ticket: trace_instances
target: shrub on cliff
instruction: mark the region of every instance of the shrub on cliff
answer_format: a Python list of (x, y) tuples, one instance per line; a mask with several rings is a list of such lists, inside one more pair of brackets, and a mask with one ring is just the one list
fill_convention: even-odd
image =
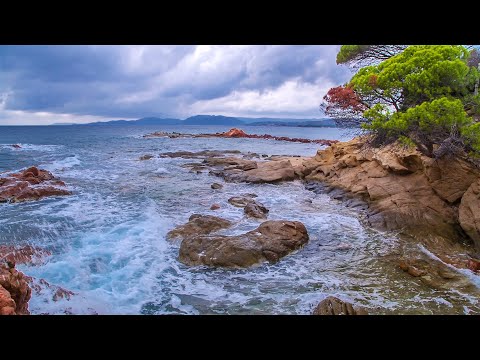
[[(400, 140), (407, 144), (415, 144), (421, 151), (430, 156), (442, 156), (460, 151), (466, 151), (475, 156), (480, 155), (480, 127), (474, 118), (480, 114), (480, 96), (477, 91), (480, 74), (477, 62), (471, 60), (477, 53), (469, 52), (464, 46), (436, 45), (411, 46), (379, 63), (361, 68), (346, 85), (331, 89), (324, 98), (323, 107), (326, 113), (338, 119), (345, 118), (355, 118), (372, 137), (374, 145), (378, 146)], [(355, 49), (347, 49), (343, 47), (338, 56), (342, 54), (341, 59), (348, 58), (348, 54), (355, 53)]]

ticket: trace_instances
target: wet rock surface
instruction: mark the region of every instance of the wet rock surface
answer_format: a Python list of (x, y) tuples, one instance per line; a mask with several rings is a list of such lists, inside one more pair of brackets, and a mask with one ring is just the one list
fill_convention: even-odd
[(382, 230), (399, 231), (420, 241), (437, 256), (447, 263), (463, 268), (467, 267), (468, 255), (472, 255), (474, 249), (465, 244), (468, 240), (460, 229), (458, 202), (462, 199), (460, 218), (466, 233), (475, 241), (474, 226), (472, 220), (472, 204), (478, 203), (478, 200), (468, 201), (474, 191), (467, 191), (480, 177), (480, 171), (462, 157), (454, 160), (435, 160), (427, 157), (414, 149), (408, 149), (395, 144), (379, 149), (366, 148), (364, 139), (356, 138), (348, 142), (338, 143), (324, 150), (319, 150), (315, 157), (302, 163), (301, 170), (308, 183), (307, 188), (315, 189), (314, 181), (320, 183), (319, 188), (330, 196), (358, 208), (368, 210), (367, 221), (373, 227)]
[(361, 307), (354, 307), (351, 303), (343, 301), (335, 297), (330, 296), (320, 302), (314, 310), (312, 314), (315, 315), (368, 315), (367, 311)]
[(258, 202), (254, 201), (253, 201), (249, 203), (244, 207), (244, 212), (247, 217), (249, 217), (259, 219), (266, 219), (269, 211), (264, 205)]
[(4, 264), (0, 263), (0, 315), (29, 315), (28, 302), (31, 297), (31, 290), (28, 284), (27, 278), (23, 273), (16, 270), (13, 264)]
[(241, 235), (233, 236), (209, 235), (211, 236), (195, 236), (184, 239), (181, 244), (179, 254), (179, 260), (183, 263), (190, 266), (204, 265), (216, 267), (235, 268), (243, 268), (248, 267), (265, 262), (275, 263), (291, 252), (300, 248), (308, 241), (309, 237), (306, 228), (302, 223), (295, 221), (289, 221), (278, 220), (274, 221), (267, 221), (263, 223), (256, 229)]
[(31, 167), (19, 173), (12, 173), (0, 178), (0, 202), (19, 202), (33, 200), (37, 200), (45, 197), (69, 195), (72, 193), (66, 189), (64, 182), (55, 178), (52, 173), (45, 170), (38, 169), (37, 167)]
[(194, 214), (190, 216), (189, 220), (186, 224), (178, 226), (172, 230), (167, 233), (167, 239), (172, 240), (176, 238), (180, 238), (184, 239), (190, 237), (198, 235), (204, 235), (209, 234), (216, 231), (227, 228), (234, 224), (230, 221), (216, 216), (206, 215)]

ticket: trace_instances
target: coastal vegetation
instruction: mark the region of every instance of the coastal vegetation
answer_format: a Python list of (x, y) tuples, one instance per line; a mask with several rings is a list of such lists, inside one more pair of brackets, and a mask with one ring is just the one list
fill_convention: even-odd
[(415, 146), (425, 155), (437, 158), (455, 154), (466, 153), (473, 157), (480, 157), (480, 97), (478, 90), (480, 75), (479, 65), (480, 59), (477, 49), (468, 50), (465, 46), (441, 45), (395, 46), (371, 46), (343, 45), (336, 59), (338, 64), (346, 64), (358, 70), (347, 84), (330, 89), (327, 93), (321, 106), (326, 114), (336, 119), (339, 123), (343, 121), (359, 124), (370, 137), (372, 146), (386, 145), (398, 141), (407, 146)]

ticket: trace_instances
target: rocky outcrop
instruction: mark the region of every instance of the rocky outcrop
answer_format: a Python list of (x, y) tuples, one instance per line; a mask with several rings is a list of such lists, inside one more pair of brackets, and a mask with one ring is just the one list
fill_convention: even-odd
[(138, 159), (141, 161), (149, 160), (153, 158), (154, 158), (154, 156), (149, 154), (147, 154), (142, 156)]
[(56, 302), (62, 299), (69, 300), (73, 297), (76, 293), (56, 285), (51, 284), (43, 279), (36, 279), (31, 277), (25, 276), (26, 280), (29, 284), (33, 292), (37, 295), (44, 295), (48, 294), (52, 301)]
[(29, 314), (28, 307), (28, 302), (31, 296), (31, 290), (25, 275), (15, 269), (13, 264), (9, 263), (10, 264), (0, 265), (0, 315), (25, 315)]
[(57, 179), (49, 172), (45, 170), (41, 170), (35, 167), (31, 167), (21, 172), (9, 174), (6, 176), (0, 178), (0, 202), (18, 202), (30, 200), (37, 200), (45, 197), (54, 196), (70, 195), (72, 193), (65, 189), (65, 183)]
[[(374, 149), (364, 146), (364, 139), (356, 138), (351, 141), (335, 144), (324, 150), (319, 150), (314, 158), (303, 162), (299, 168), (306, 180), (319, 181), (344, 191), (363, 200), (368, 203), (368, 222), (377, 229), (395, 230), (414, 237), (423, 243), (427, 248), (444, 261), (465, 268), (467, 261), (466, 251), (459, 243), (463, 236), (459, 230), (458, 203), (467, 189), (480, 177), (480, 171), (466, 160), (461, 158), (437, 160), (425, 156), (414, 149), (407, 149), (395, 144), (378, 149)], [(464, 212), (467, 213), (469, 205), (464, 205)]]
[(459, 220), (460, 224), (463, 229), (470, 237), (474, 242), (476, 246), (478, 252), (480, 252), (480, 180), (473, 182), (463, 196), (459, 208)]
[(166, 236), (167, 239), (172, 240), (176, 238), (180, 238), (185, 239), (193, 236), (200, 235), (206, 235), (219, 230), (227, 228), (233, 225), (231, 221), (214, 216), (207, 215), (194, 214), (190, 216), (189, 220), (186, 224), (178, 226), (174, 229), (168, 232)]
[(233, 236), (222, 236), (218, 235), (202, 236), (203, 235), (189, 237), (183, 240), (180, 247), (179, 260), (183, 263), (191, 266), (204, 265), (216, 267), (235, 268), (244, 268), (265, 262), (275, 263), (291, 252), (302, 247), (309, 239), (307, 231), (302, 222), (277, 220), (279, 221), (267, 221), (263, 223), (256, 229), (241, 235)]
[(147, 138), (162, 137), (177, 138), (207, 138), (211, 137), (234, 138), (243, 138), (264, 139), (280, 141), (296, 142), (307, 143), (314, 143), (322, 145), (330, 145), (339, 141), (335, 140), (315, 139), (295, 138), (291, 138), (283, 136), (275, 136), (267, 134), (260, 135), (256, 134), (247, 134), (242, 130), (237, 128), (233, 128), (227, 132), (219, 133), (210, 133), (198, 134), (178, 133), (156, 132), (155, 133), (147, 134), (142, 137)]
[(50, 252), (44, 249), (39, 248), (35, 247), (29, 245), (20, 247), (9, 245), (0, 245), (0, 261), (2, 260), (13, 265), (18, 264), (37, 264), (42, 263), (45, 258), (51, 254)]
[(330, 296), (320, 302), (314, 310), (312, 314), (315, 315), (368, 315), (368, 312), (364, 309), (360, 307), (355, 307), (350, 303), (341, 300), (332, 296)]

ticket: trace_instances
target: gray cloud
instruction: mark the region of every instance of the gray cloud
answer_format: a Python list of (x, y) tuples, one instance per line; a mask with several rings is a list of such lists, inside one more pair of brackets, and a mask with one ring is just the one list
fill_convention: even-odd
[[(189, 116), (200, 110), (207, 112), (222, 111), (233, 115), (246, 113), (282, 116), (291, 116), (295, 113), (314, 116), (321, 115), (311, 106), (286, 108), (282, 106), (275, 107), (275, 96), (280, 100), (285, 98), (286, 90), (290, 95), (295, 88), (301, 89), (304, 96), (314, 96), (316, 101), (320, 101), (326, 86), (335, 85), (345, 82), (350, 75), (348, 70), (335, 64), (336, 46), (263, 46), (0, 46), (0, 95), (8, 94), (8, 98), (4, 101), (0, 111), (44, 112), (58, 114), (100, 116), (106, 118), (136, 118), (146, 116)], [(261, 104), (266, 95), (270, 108)], [(7, 117), (4, 113), (0, 119)]]

